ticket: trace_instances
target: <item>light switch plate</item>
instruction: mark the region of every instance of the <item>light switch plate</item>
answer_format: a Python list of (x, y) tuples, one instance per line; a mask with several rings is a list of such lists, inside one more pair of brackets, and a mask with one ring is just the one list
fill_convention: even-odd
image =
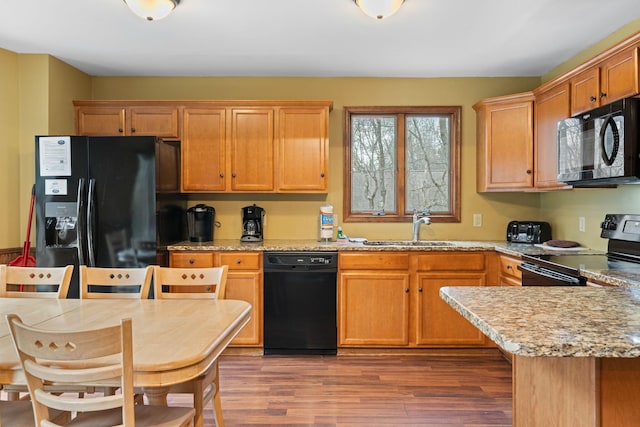
[(482, 225), (482, 214), (478, 214), (473, 214), (473, 226), (476, 227), (481, 227)]
[(586, 232), (585, 217), (580, 216), (582, 217), (579, 217), (579, 231), (581, 232)]

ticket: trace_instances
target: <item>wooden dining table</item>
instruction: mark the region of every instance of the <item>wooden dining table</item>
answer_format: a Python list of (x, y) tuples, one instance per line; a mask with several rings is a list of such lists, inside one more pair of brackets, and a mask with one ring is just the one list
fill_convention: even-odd
[(104, 327), (119, 323), (121, 318), (131, 318), (133, 326), (133, 354), (134, 386), (143, 388), (151, 405), (167, 405), (166, 397), (170, 386), (188, 381), (206, 373), (231, 341), (250, 319), (251, 305), (245, 301), (233, 300), (154, 300), (102, 300), (7, 298), (0, 298), (0, 385), (26, 385), (5, 317), (10, 313), (18, 314), (26, 324), (56, 331), (81, 330)]

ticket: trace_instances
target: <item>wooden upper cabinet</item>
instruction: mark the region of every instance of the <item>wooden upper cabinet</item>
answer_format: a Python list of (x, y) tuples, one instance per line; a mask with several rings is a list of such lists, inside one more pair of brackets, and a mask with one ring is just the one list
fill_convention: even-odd
[(601, 68), (601, 103), (604, 104), (627, 97), (634, 96), (640, 93), (638, 58), (638, 46), (621, 52), (613, 56), (604, 62)]
[(638, 47), (634, 46), (621, 51), (584, 70), (570, 79), (571, 89), (571, 115), (573, 116), (605, 104), (627, 97), (634, 96), (640, 93), (638, 61)]
[(279, 111), (277, 147), (277, 180), (278, 190), (282, 192), (328, 192), (329, 143), (327, 134), (329, 107), (318, 107), (316, 108), (281, 108)]
[(76, 103), (76, 134), (91, 136), (156, 136), (162, 138), (175, 140), (180, 138), (179, 125), (179, 110), (177, 106), (144, 106), (126, 107), (103, 105), (80, 105)]
[(231, 191), (271, 191), (275, 189), (274, 180), (274, 108), (231, 108), (230, 152), (231, 172)]
[(483, 100), (474, 105), (477, 115), (476, 119), (477, 133), (477, 192), (500, 191), (516, 191), (533, 188), (533, 102), (534, 98), (531, 92), (492, 98)]
[(534, 187), (541, 190), (560, 189), (568, 189), (572, 187), (557, 181), (557, 122), (566, 118), (570, 117), (570, 86), (568, 82), (559, 84), (535, 93), (534, 120), (535, 129), (534, 156)]
[(124, 136), (126, 127), (125, 120), (125, 108), (113, 107), (76, 107), (76, 134), (90, 136)]
[(165, 139), (180, 139), (179, 124), (179, 111), (177, 107), (133, 107), (128, 110), (129, 126), (126, 128), (130, 135), (149, 136), (155, 136)]
[(181, 148), (182, 152), (182, 191), (224, 191), (226, 186), (225, 140), (226, 142), (226, 110), (222, 108), (215, 109), (211, 108), (184, 108)]

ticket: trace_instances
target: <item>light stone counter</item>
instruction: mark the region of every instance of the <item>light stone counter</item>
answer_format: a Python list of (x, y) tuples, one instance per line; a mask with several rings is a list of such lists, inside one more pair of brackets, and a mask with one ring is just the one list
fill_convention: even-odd
[(640, 287), (540, 287), (445, 287), (440, 290), (441, 298), (506, 351), (519, 356), (536, 357), (595, 357), (599, 358), (620, 357), (640, 357)]

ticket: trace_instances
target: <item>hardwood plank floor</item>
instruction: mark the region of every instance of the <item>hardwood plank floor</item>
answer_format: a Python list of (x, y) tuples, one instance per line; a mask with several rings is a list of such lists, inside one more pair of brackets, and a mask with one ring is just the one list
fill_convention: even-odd
[[(257, 426), (316, 426), (320, 427), (423, 426), (466, 427), (511, 426), (511, 365), (500, 356), (329, 356), (248, 356), (226, 355), (220, 359), (220, 380), (223, 411), (226, 427)], [(170, 405), (190, 405), (189, 397), (170, 394)], [(214, 426), (211, 405), (207, 405), (204, 425)]]

